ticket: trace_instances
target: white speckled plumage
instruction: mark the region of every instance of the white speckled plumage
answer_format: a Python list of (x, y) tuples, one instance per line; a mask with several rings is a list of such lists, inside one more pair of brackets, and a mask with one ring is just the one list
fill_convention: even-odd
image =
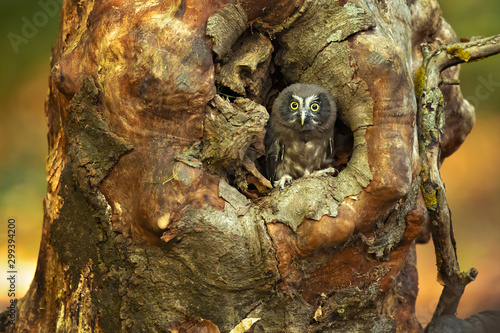
[(337, 109), (333, 97), (329, 91), (317, 85), (296, 83), (286, 88), (277, 97), (273, 105), (272, 112), (265, 138), (267, 163), (267, 173), (274, 185), (282, 188), (293, 179), (305, 176), (318, 174), (318, 170), (326, 167), (333, 152), (333, 142), (334, 126), (337, 114)]

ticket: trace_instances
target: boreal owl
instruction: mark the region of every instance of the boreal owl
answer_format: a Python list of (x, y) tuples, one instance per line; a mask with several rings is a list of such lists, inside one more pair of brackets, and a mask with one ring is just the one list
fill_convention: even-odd
[(282, 190), (286, 183), (291, 183), (293, 179), (304, 176), (334, 172), (333, 168), (324, 169), (331, 160), (333, 153), (333, 144), (334, 126), (337, 114), (337, 109), (333, 97), (329, 91), (317, 85), (296, 83), (288, 87), (281, 92), (274, 102), (265, 138), (267, 174), (274, 187), (279, 186)]

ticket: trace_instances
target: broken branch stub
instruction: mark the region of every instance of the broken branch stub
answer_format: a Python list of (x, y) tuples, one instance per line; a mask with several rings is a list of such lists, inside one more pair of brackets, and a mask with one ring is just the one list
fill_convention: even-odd
[(228, 4), (213, 15), (208, 18), (207, 22), (206, 35), (213, 37), (213, 51), (219, 60), (227, 56), (233, 45), (242, 33), (246, 30), (248, 21), (247, 16), (240, 4)]
[(205, 162), (208, 169), (213, 172), (219, 172), (223, 169), (228, 168), (233, 168), (242, 164), (248, 148), (255, 140), (257, 135), (263, 131), (269, 117), (268, 113), (264, 107), (249, 99), (243, 98), (236, 98), (233, 102), (216, 95), (207, 108), (207, 112), (205, 120), (205, 124), (204, 143), (202, 153), (202, 158)]
[(220, 72), (216, 77), (216, 80), (219, 85), (224, 86), (241, 95), (249, 98), (258, 103), (263, 103), (271, 85), (270, 67), (273, 48), (271, 41), (261, 34), (256, 32), (256, 33), (245, 36), (234, 46), (236, 49), (228, 62), (222, 65)]

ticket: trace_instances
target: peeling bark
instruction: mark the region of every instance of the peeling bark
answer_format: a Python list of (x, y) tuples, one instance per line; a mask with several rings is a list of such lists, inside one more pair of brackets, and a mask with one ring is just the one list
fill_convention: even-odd
[[(208, 332), (229, 332), (237, 326), (249, 332), (352, 332), (372, 330), (379, 332), (418, 332), (423, 330), (413, 314), (418, 281), (415, 266), (415, 241), (428, 217), (427, 196), (420, 193), (421, 176), (415, 91), (421, 59), (419, 47), (422, 42), (449, 43), (455, 35), (443, 19), (436, 0), (404, 1), (250, 0), (235, 4), (229, 1), (64, 1), (59, 36), (53, 51), (50, 91), (46, 108), (49, 127), (48, 189), (44, 204), (44, 226), (37, 270), (29, 292), (20, 302), (17, 325), (9, 331), (54, 332), (76, 330), (106, 332), (187, 332), (198, 329)], [(278, 92), (293, 82), (314, 83), (331, 90), (340, 109), (336, 145), (338, 176), (300, 178), (282, 192), (271, 188), (265, 176), (263, 139), (269, 110)], [(441, 157), (457, 149), (472, 126), (474, 111), (455, 86), (442, 91), (448, 104), (441, 114), (446, 118)], [(448, 77), (455, 80), (459, 70), (448, 70)]]

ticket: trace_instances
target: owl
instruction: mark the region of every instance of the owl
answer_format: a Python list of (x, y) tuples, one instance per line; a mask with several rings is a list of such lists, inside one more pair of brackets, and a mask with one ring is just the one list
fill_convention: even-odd
[(337, 115), (337, 109), (333, 97), (329, 91), (317, 85), (296, 83), (283, 90), (275, 100), (265, 136), (267, 174), (274, 186), (278, 186), (282, 190), (287, 182), (291, 184), (292, 180), (304, 176), (335, 172), (333, 168), (325, 168), (333, 155), (333, 144), (334, 126)]

